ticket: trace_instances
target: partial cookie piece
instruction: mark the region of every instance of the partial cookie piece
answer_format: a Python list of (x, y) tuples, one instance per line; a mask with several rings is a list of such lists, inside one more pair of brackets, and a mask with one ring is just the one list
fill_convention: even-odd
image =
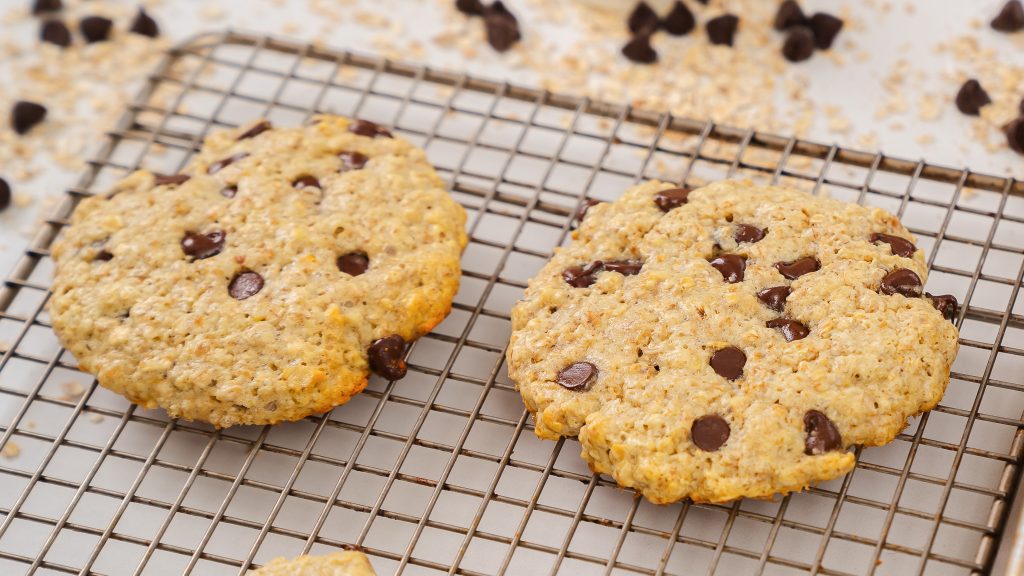
[(427, 333), (446, 317), (459, 284), (461, 252), (466, 243), (464, 211), (448, 194), (423, 152), (374, 123), (320, 115), (308, 127), (273, 128), (265, 120), (239, 130), (214, 132), (182, 174), (158, 175), (140, 170), (119, 183), (110, 195), (83, 200), (53, 248), (56, 276), (49, 308), (59, 340), (77, 357), (80, 367), (97, 375), (100, 384), (147, 408), (162, 407), (173, 417), (206, 421), (220, 427), (242, 424), (272, 424), (330, 410), (365, 388), (370, 368), (380, 366), (389, 379), (403, 376), (405, 344)]
[(277, 558), (258, 570), (248, 571), (247, 576), (377, 576), (366, 555), (358, 551), (344, 551), (322, 556), (313, 556), (303, 555), (293, 559)]
[(947, 319), (955, 316), (955, 298), (922, 296), (927, 267), (909, 232), (890, 213), (784, 188), (756, 186), (747, 181), (725, 181), (691, 191), (652, 181), (629, 189), (619, 201), (590, 206), (570, 246), (560, 249), (534, 279), (513, 311), (508, 366), (542, 439), (578, 436), (584, 458), (595, 471), (610, 474), (620, 485), (635, 488), (654, 503), (670, 503), (684, 498), (711, 503), (785, 493), (849, 472), (856, 462), (850, 446), (887, 444), (906, 426), (909, 417), (934, 407), (943, 394), (958, 346), (957, 330)]

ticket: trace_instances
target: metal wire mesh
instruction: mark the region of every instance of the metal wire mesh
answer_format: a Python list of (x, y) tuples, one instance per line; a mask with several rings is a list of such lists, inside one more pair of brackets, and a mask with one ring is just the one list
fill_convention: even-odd
[[(365, 549), (380, 573), (427, 574), (963, 574), (989, 571), (1019, 476), (1024, 424), (1024, 198), (1017, 182), (604, 104), (367, 57), (233, 32), (202, 36), (172, 51), (101, 146), (82, 179), (47, 222), (0, 291), (0, 469), (0, 573), (237, 574), (277, 556), (322, 552), (352, 543)], [(655, 506), (586, 470), (574, 440), (540, 442), (503, 367), (511, 306), (554, 247), (567, 241), (575, 210), (585, 198), (612, 199), (638, 179), (654, 177), (692, 184), (731, 176), (776, 181), (891, 210), (912, 230), (928, 255), (930, 292), (953, 292), (964, 304), (957, 319), (963, 345), (945, 398), (935, 411), (916, 419), (890, 446), (862, 450), (854, 473), (787, 498), (718, 505)], [(373, 379), (365, 393), (327, 415), (277, 427), (215, 429), (139, 408), (95, 385), (55, 341), (45, 309), (52, 268), (47, 249), (80, 197), (100, 191), (138, 165), (173, 174), (196, 151), (206, 131), (265, 116), (282, 125), (301, 123), (316, 110), (352, 115), (387, 124), (424, 149), (470, 216), (463, 282), (450, 318), (410, 350), (410, 374), (399, 383)]]

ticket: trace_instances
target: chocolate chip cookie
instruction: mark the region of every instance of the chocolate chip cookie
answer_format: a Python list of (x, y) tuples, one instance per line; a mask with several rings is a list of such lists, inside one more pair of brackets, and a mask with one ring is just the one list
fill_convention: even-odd
[(461, 252), (466, 243), (464, 210), (450, 197), (423, 152), (374, 123), (322, 115), (303, 128), (274, 128), (265, 120), (237, 130), (214, 132), (182, 174), (163, 175), (140, 170), (119, 183), (111, 193), (83, 200), (53, 248), (56, 272), (50, 311), (56, 333), (84, 369), (95, 374), (102, 385), (147, 408), (162, 407), (173, 417), (206, 421), (220, 427), (294, 420), (341, 405), (365, 387), (370, 369), (392, 379), (404, 376), (406, 343), (427, 333), (447, 315), (459, 284)]
[(727, 181), (692, 190), (655, 182), (637, 185), (616, 202), (590, 206), (570, 246), (557, 250), (512, 311), (513, 332), (508, 353), (509, 372), (534, 418), (536, 434), (547, 439), (577, 435), (589, 466), (660, 504), (684, 499), (717, 502), (789, 492), (849, 472), (856, 462), (851, 446), (887, 444), (907, 423), (908, 417), (933, 408), (943, 394), (958, 346), (955, 298), (923, 293), (927, 271), (922, 252), (897, 218), (880, 209), (859, 206), (780, 187), (760, 187), (744, 181)]
[(300, 556), (293, 559), (276, 558), (262, 568), (248, 572), (248, 576), (375, 576), (375, 573), (366, 555), (358, 551), (344, 551), (321, 556)]

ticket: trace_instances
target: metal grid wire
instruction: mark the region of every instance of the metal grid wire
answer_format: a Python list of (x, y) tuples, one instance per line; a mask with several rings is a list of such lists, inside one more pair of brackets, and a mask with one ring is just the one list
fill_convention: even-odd
[[(1007, 180), (683, 119), (242, 33), (204, 35), (172, 51), (99, 150), (84, 176), (38, 235), (0, 292), (0, 478), (0, 573), (235, 574), (281, 556), (361, 545), (381, 574), (924, 574), (986, 573), (990, 569), (1020, 473), (1024, 403), (1024, 198), (1019, 184)], [(858, 451), (858, 467), (848, 476), (775, 501), (744, 500), (730, 504), (655, 506), (587, 471), (575, 440), (539, 441), (503, 366), (511, 307), (531, 277), (572, 230), (572, 214), (585, 198), (612, 199), (638, 179), (654, 177), (690, 184), (733, 176), (787, 184), (895, 211), (919, 239), (931, 270), (928, 291), (954, 293), (964, 305), (957, 318), (962, 346), (947, 394), (936, 411), (918, 418), (889, 446)], [(97, 386), (56, 343), (45, 308), (52, 268), (47, 249), (80, 198), (105, 188), (138, 165), (173, 174), (198, 148), (206, 132), (264, 116), (283, 126), (302, 123), (316, 110), (381, 121), (424, 149), (470, 216), (463, 282), (450, 318), (411, 348), (409, 376), (395, 383), (374, 378), (365, 392), (329, 414), (275, 427), (212, 428), (139, 408)]]

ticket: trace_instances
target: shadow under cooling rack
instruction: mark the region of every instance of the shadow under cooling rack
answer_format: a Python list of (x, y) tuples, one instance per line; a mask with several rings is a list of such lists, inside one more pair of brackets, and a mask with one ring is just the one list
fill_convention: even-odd
[[(82, 179), (39, 233), (0, 291), (0, 557), (0, 573), (235, 574), (277, 556), (323, 552), (354, 543), (366, 550), (380, 574), (976, 574), (990, 571), (1019, 478), (1024, 407), (1024, 190), (1014, 181), (658, 114), (259, 36), (230, 32), (203, 36), (172, 50), (101, 147)], [(854, 473), (775, 501), (743, 500), (732, 504), (655, 506), (587, 471), (575, 440), (539, 441), (503, 366), (511, 306), (557, 245), (567, 242), (575, 211), (585, 199), (611, 200), (639, 179), (656, 178), (693, 185), (729, 177), (775, 182), (893, 211), (917, 237), (931, 270), (927, 290), (958, 296), (961, 346), (947, 394), (935, 411), (918, 418), (889, 446), (860, 450)], [(53, 268), (47, 249), (80, 198), (101, 191), (138, 166), (172, 174), (185, 165), (208, 131), (266, 117), (280, 125), (302, 124), (316, 111), (361, 117), (391, 126), (425, 151), (469, 216), (462, 285), (450, 317), (409, 351), (410, 374), (398, 383), (373, 378), (366, 392), (326, 415), (291, 424), (217, 430), (132, 406), (82, 374), (54, 338), (45, 306)]]

